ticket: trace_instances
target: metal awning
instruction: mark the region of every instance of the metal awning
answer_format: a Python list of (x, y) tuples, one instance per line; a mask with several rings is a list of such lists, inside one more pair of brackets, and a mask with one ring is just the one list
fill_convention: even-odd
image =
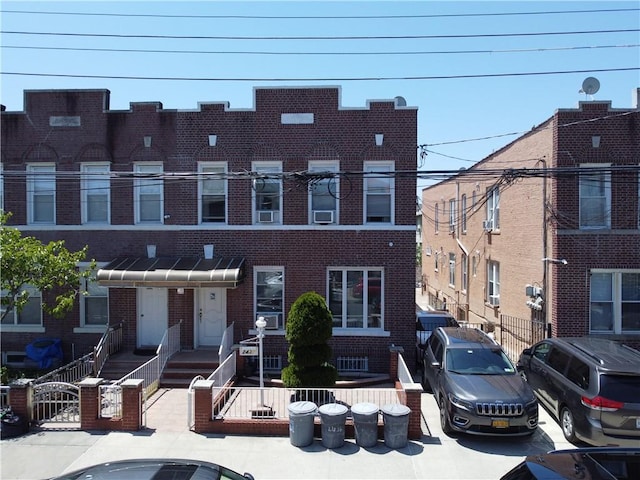
[(97, 283), (102, 286), (129, 287), (147, 286), (152, 287), (184, 287), (188, 288), (205, 287), (219, 287), (234, 288), (243, 282), (245, 275), (245, 258), (219, 258), (207, 259), (199, 257), (162, 257), (156, 258), (134, 257), (119, 257), (97, 271)]

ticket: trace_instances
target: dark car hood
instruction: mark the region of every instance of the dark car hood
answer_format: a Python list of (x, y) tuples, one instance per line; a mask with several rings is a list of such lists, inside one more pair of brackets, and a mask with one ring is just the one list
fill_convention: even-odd
[(459, 398), (471, 401), (487, 401), (492, 402), (499, 400), (506, 402), (509, 401), (518, 401), (526, 404), (535, 399), (532, 390), (519, 374), (509, 375), (465, 375), (448, 372), (448, 381), (451, 393)]

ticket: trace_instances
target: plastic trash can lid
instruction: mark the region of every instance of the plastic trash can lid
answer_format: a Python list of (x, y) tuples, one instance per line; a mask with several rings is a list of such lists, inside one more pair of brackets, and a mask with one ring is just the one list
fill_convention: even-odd
[(359, 403), (351, 407), (352, 413), (363, 415), (369, 415), (378, 414), (379, 408), (376, 404), (370, 403), (364, 403)]
[(318, 408), (321, 414), (332, 415), (342, 415), (347, 413), (348, 409), (346, 406), (340, 404), (333, 403), (329, 404), (325, 404)]
[(411, 412), (410, 408), (405, 405), (401, 404), (389, 404), (382, 407), (382, 412), (389, 415), (394, 416), (402, 416), (407, 415)]
[(315, 403), (307, 401), (300, 401), (298, 402), (291, 403), (288, 407), (289, 412), (295, 414), (307, 414), (315, 412), (317, 408), (317, 406)]

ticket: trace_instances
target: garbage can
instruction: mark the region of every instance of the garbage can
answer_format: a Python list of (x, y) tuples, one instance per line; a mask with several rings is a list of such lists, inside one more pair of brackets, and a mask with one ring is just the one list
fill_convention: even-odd
[(342, 447), (345, 436), (345, 424), (348, 411), (347, 407), (343, 405), (335, 403), (331, 403), (320, 406), (319, 410), (321, 421), (322, 445), (329, 449)]
[(289, 404), (288, 408), (290, 423), (289, 422), (290, 440), (291, 444), (295, 446), (301, 447), (310, 445), (313, 441), (314, 433), (314, 417), (318, 408), (315, 403), (307, 401), (300, 401)]
[(7, 438), (11, 438), (22, 435), (28, 432), (28, 424), (26, 420), (23, 416), (10, 413), (8, 413), (2, 416), (0, 428), (0, 438), (4, 439)]
[(411, 411), (409, 407), (401, 404), (390, 404), (382, 407), (384, 427), (384, 442), (387, 447), (395, 449), (405, 447), (408, 441), (408, 433), (409, 415)]
[(372, 403), (359, 403), (351, 407), (351, 411), (354, 423), (355, 437), (357, 445), (364, 447), (372, 447), (377, 444), (378, 436), (378, 423), (379, 407)]

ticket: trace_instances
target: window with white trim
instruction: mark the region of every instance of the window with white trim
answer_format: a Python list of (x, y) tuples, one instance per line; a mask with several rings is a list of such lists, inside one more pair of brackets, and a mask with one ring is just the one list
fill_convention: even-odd
[(227, 215), (227, 181), (226, 177), (227, 169), (226, 163), (203, 162), (199, 162), (198, 167), (199, 174), (200, 208), (200, 213), (201, 223), (226, 223)]
[(268, 329), (284, 329), (284, 267), (254, 267), (254, 292), (255, 303), (254, 308), (256, 320), (260, 316), (265, 317)]
[[(9, 313), (2, 319), (2, 325), (25, 326), (42, 326), (42, 303), (40, 290), (27, 285), (22, 288), (28, 293), (28, 301), (19, 313), (16, 309), (10, 309)], [(3, 301), (2, 308), (2, 314), (4, 315), (6, 308)], [(2, 291), (1, 293), (2, 297), (6, 297), (8, 292)]]
[(498, 306), (500, 303), (500, 286), (499, 263), (494, 261), (487, 261), (487, 301), (490, 305), (494, 306)]
[(280, 174), (282, 173), (282, 162), (253, 162), (252, 167), (253, 171), (259, 174), (257, 178), (253, 180), (253, 205), (254, 223), (259, 224), (282, 223), (282, 179)]
[(449, 232), (455, 232), (456, 224), (456, 203), (455, 199), (450, 199), (449, 202)]
[(110, 223), (110, 165), (107, 163), (84, 163), (81, 165), (82, 179), (82, 193), (81, 197), (82, 205), (82, 223)]
[(610, 228), (611, 224), (611, 175), (610, 171), (602, 169), (610, 166), (610, 164), (580, 164), (581, 173), (579, 175), (579, 219), (580, 229), (587, 229)]
[(449, 252), (449, 284), (453, 286), (455, 286), (455, 282), (456, 262), (456, 257), (455, 253), (454, 253)]
[(27, 165), (27, 190), (28, 224), (54, 224), (56, 211), (56, 189), (55, 164), (39, 164), (37, 165)]
[(365, 162), (364, 167), (364, 199), (365, 223), (394, 223), (394, 162)]
[(590, 333), (611, 333), (622, 334), (633, 333), (640, 334), (640, 270), (591, 270), (590, 275)]
[(333, 317), (333, 327), (339, 329), (383, 329), (384, 325), (383, 311), (384, 287), (382, 269), (372, 268), (361, 269), (353, 268), (329, 268), (328, 273), (328, 289), (329, 307)]
[[(324, 161), (309, 161), (308, 171), (312, 173), (312, 180), (309, 184), (309, 191), (310, 223), (338, 223), (338, 193), (339, 191), (338, 178), (336, 174), (339, 170), (339, 163), (335, 161), (330, 162)], [(313, 174), (317, 174), (317, 177), (313, 177)]]
[(464, 292), (468, 290), (468, 256), (464, 252), (461, 256), (461, 260), (460, 264), (461, 270), (461, 288)]
[(159, 163), (139, 163), (134, 165), (134, 171), (136, 175), (134, 183), (135, 224), (154, 223), (164, 223), (164, 212), (163, 199), (164, 193), (163, 166)]
[(500, 198), (498, 185), (493, 187), (487, 188), (486, 195), (487, 193), (486, 212), (486, 220), (491, 223), (493, 230), (498, 230), (500, 226), (499, 208)]
[[(109, 322), (108, 293), (108, 287), (100, 286), (96, 280), (95, 273), (88, 278), (82, 278), (81, 290), (88, 293), (79, 297), (80, 299), (80, 322), (82, 327), (100, 327), (107, 326)], [(98, 268), (105, 265), (101, 263)]]

